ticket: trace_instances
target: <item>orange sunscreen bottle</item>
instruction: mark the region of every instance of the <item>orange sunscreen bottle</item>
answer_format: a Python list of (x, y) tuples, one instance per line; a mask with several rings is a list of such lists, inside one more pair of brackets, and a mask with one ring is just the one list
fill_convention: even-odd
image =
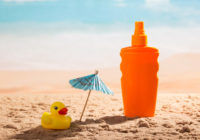
[(120, 53), (122, 60), (120, 67), (122, 74), (121, 83), (123, 100), (124, 108), (124, 113), (126, 117), (150, 117), (154, 116), (156, 103), (158, 80), (157, 74), (159, 66), (157, 59), (159, 54), (158, 49), (152, 47), (148, 47), (147, 44), (147, 37), (145, 33), (144, 32), (144, 23), (140, 21), (139, 22), (135, 22), (135, 31), (133, 36), (132, 34), (132, 46), (128, 47), (122, 48)]

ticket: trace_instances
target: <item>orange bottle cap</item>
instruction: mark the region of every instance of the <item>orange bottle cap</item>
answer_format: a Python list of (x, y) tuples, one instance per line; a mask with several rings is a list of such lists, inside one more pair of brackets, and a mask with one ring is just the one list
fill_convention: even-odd
[(142, 21), (138, 21), (136, 22), (135, 23), (135, 31), (133, 36), (132, 34), (132, 46), (137, 47), (142, 47), (147, 46), (147, 36), (144, 32), (144, 22)]

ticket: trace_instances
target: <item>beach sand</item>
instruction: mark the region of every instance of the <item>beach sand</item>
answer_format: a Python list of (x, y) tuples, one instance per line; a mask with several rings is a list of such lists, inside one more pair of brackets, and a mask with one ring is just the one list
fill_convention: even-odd
[[(200, 139), (200, 65), (198, 65), (200, 58), (200, 54), (179, 54), (160, 62), (160, 69), (158, 74), (159, 80), (158, 95), (156, 111), (155, 117), (147, 118), (126, 118), (123, 114), (123, 107), (120, 82), (121, 72), (118, 68), (99, 69), (99, 74), (104, 83), (113, 90), (115, 94), (112, 96), (93, 91), (89, 100), (89, 102), (83, 117), (83, 122), (78, 122), (81, 112), (87, 96), (87, 91), (78, 90), (73, 88), (69, 85), (68, 80), (93, 73), (95, 71), (67, 71), (63, 70), (57, 71), (52, 70), (0, 71), (0, 140), (15, 139), (22, 139), (26, 140), (33, 139), (51, 140), (68, 139), (97, 139), (101, 140), (108, 139), (131, 139), (173, 139)], [(69, 114), (71, 116), (73, 121), (70, 129), (59, 131), (43, 129), (40, 124), (40, 119), (43, 113), (44, 112), (49, 111), (50, 105), (55, 101), (61, 101), (66, 104), (69, 110), (68, 116)]]
[[(160, 94), (159, 92), (155, 117), (143, 118), (127, 118), (123, 116), (122, 95), (118, 93), (112, 96), (103, 94), (98, 92), (92, 92), (87, 108), (83, 117), (83, 121), (79, 123), (80, 114), (87, 96), (87, 92), (77, 90), (76, 92), (63, 94), (12, 94), (0, 94), (0, 103), (1, 101), (0, 112), (1, 116), (0, 123), (0, 140), (15, 139), (22, 139), (26, 140), (33, 139), (55, 140), (68, 139), (120, 139), (173, 139), (171, 140), (180, 139), (200, 139), (200, 94)], [(50, 105), (55, 101), (61, 101), (65, 103), (69, 110), (68, 115), (71, 115), (73, 121), (70, 129), (58, 131), (59, 130), (51, 130), (43, 129), (40, 124), (42, 112), (49, 111)]]

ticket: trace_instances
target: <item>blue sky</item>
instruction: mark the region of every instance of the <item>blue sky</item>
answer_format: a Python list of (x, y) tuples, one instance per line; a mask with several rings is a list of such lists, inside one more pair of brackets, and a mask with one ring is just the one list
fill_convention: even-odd
[(94, 69), (106, 67), (118, 67), (121, 61), (120, 54), (120, 49), (131, 44), (131, 36), (134, 31), (134, 21), (144, 21), (146, 34), (148, 35), (148, 44), (159, 49), (160, 55), (159, 59), (162, 60), (176, 53), (200, 53), (200, 46), (199, 35), (200, 29), (200, 0), (0, 0), (0, 69), (39, 69)]
[(200, 23), (200, 0), (83, 0), (21, 0), (0, 0), (0, 22), (3, 23), (28, 22), (51, 23), (64, 23), (83, 24), (108, 26), (114, 24), (131, 24), (135, 21), (141, 20), (148, 23), (148, 26), (188, 26)]

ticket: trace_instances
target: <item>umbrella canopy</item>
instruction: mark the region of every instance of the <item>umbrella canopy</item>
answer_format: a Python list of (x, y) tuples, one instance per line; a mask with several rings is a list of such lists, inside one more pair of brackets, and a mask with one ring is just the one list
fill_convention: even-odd
[(106, 94), (113, 94), (113, 93), (103, 82), (99, 77), (98, 74), (93, 74), (86, 76), (70, 80), (69, 83), (75, 88), (86, 90), (93, 90), (100, 91)]
[(92, 89), (93, 90), (100, 91), (106, 94), (110, 94), (113, 95), (113, 93), (103, 82), (99, 77), (98, 75), (98, 71), (96, 71), (95, 74), (93, 74), (86, 76), (78, 78), (73, 79), (68, 82), (72, 85), (72, 87), (85, 90), (89, 90), (88, 96), (85, 103), (80, 119), (81, 122), (81, 120), (83, 115), (86, 107), (87, 105), (87, 103)]

